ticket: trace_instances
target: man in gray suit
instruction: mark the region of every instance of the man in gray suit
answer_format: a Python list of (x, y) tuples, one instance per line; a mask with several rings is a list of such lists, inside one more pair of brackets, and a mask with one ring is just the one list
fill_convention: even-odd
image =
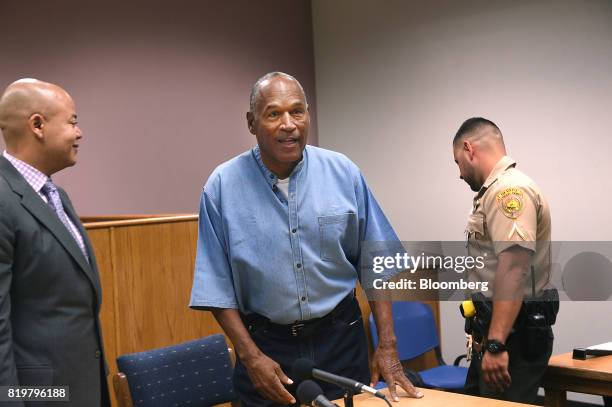
[[(109, 406), (100, 322), (98, 318), (101, 302), (100, 282), (92, 247), (66, 193), (51, 182), (51, 175), (76, 163), (77, 152), (82, 135), (77, 123), (74, 102), (68, 93), (58, 86), (32, 79), (22, 79), (10, 85), (0, 99), (0, 127), (7, 147), (0, 157), (0, 386), (69, 386), (69, 403), (57, 402), (58, 406)], [(21, 400), (8, 405), (57, 405)]]

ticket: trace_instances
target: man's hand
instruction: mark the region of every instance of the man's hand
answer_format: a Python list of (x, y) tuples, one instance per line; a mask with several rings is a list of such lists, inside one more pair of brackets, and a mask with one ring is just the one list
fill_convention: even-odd
[(501, 393), (508, 389), (511, 383), (511, 377), (508, 370), (508, 363), (509, 359), (508, 352), (504, 351), (496, 354), (492, 354), (489, 352), (485, 352), (482, 359), (481, 369), (483, 380), (488, 387), (492, 390)]
[(218, 322), (229, 337), (235, 348), (237, 354), (241, 361), (244, 365), (251, 380), (255, 388), (266, 398), (280, 404), (291, 404), (295, 403), (294, 397), (285, 389), (284, 384), (289, 385), (293, 383), (285, 374), (282, 370), (279, 364), (264, 354), (255, 344), (240, 317), (237, 309), (223, 309), (215, 308), (212, 312)]
[(293, 381), (285, 375), (278, 363), (262, 353), (248, 361), (242, 360), (245, 366), (248, 374), (255, 388), (266, 398), (280, 404), (292, 404), (296, 403), (295, 398), (288, 392), (284, 386), (293, 384)]
[(405, 375), (400, 361), (399, 360), (395, 345), (386, 345), (380, 344), (374, 353), (372, 363), (371, 382), (370, 386), (374, 387), (379, 380), (381, 375), (387, 384), (391, 397), (395, 402), (399, 401), (396, 389), (396, 383), (400, 385), (408, 394), (410, 397), (419, 398), (423, 397), (423, 394), (417, 390)]

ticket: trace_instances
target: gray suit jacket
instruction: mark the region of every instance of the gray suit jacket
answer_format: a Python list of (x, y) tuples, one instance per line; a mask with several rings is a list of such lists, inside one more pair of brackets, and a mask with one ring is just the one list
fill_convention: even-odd
[(61, 188), (59, 192), (66, 213), (79, 229), (85, 243), (90, 261), (85, 258), (73, 237), (50, 207), (46, 204), (8, 160), (0, 155), (0, 386), (13, 385), (49, 385), (70, 387), (70, 403), (59, 403), (60, 406), (98, 406), (107, 398), (101, 329), (98, 317), (101, 304), (101, 289), (95, 257), (89, 239), (65, 192)]

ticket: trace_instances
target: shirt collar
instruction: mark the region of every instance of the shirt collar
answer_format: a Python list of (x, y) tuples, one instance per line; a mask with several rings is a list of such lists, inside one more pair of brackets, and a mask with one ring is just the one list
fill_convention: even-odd
[(476, 200), (483, 195), (486, 190), (498, 179), (500, 175), (508, 169), (516, 166), (516, 161), (508, 156), (503, 156), (496, 164), (482, 186), (474, 199)]
[(35, 168), (21, 160), (11, 155), (5, 150), (2, 155), (9, 161), (24, 178), (29, 185), (33, 188), (35, 192), (40, 193), (40, 191), (48, 179), (51, 179), (47, 175)]
[[(252, 154), (264, 176), (266, 180), (270, 186), (274, 186), (278, 181), (278, 177), (267, 168), (263, 162), (259, 146), (257, 144), (252, 150)], [(307, 154), (308, 146), (306, 146), (303, 151), (302, 158), (298, 164), (294, 168), (288, 178), (291, 178), (299, 173), (307, 160)]]

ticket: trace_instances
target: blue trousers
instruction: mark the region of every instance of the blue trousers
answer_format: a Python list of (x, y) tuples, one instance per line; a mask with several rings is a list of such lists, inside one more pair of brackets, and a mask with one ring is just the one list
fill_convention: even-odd
[[(296, 389), (299, 384), (297, 378), (292, 377), (291, 369), (294, 362), (301, 357), (312, 360), (317, 368), (323, 370), (368, 384), (370, 377), (368, 362), (368, 350), (363, 321), (357, 302), (354, 298), (351, 304), (328, 321), (317, 328), (316, 333), (304, 337), (279, 334), (266, 329), (265, 325), (259, 328), (255, 327), (250, 333), (252, 338), (261, 351), (279, 364), (286, 375), (294, 381), (293, 385), (287, 387), (288, 391), (296, 398)], [(233, 379), (235, 389), (241, 401), (243, 407), (260, 406), (276, 406), (277, 404), (264, 398), (253, 386), (245, 367), (237, 356)], [(317, 381), (322, 388), (327, 398), (331, 400), (339, 398), (344, 394), (343, 390), (333, 385)]]

